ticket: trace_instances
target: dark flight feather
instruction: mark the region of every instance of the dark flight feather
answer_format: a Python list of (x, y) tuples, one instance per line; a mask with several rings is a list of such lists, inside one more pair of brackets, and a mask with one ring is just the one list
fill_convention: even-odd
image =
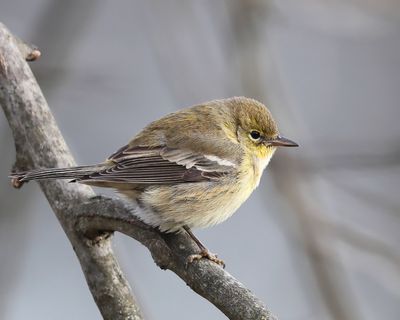
[(235, 165), (220, 164), (213, 158), (209, 159), (205, 156), (193, 153), (189, 150), (184, 150), (172, 149), (164, 146), (156, 147), (131, 147), (127, 145), (111, 155), (108, 161), (114, 162), (114, 165), (100, 171), (92, 173), (77, 180), (81, 182), (91, 181), (114, 182), (138, 184), (169, 184), (191, 182), (210, 181), (217, 180), (231, 171)]

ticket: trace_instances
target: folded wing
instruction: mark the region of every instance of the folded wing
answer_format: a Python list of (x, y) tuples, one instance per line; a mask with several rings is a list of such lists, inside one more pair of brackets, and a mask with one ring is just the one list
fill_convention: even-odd
[(115, 153), (108, 159), (111, 165), (106, 169), (97, 172), (84, 177), (79, 181), (93, 181), (116, 182), (138, 184), (170, 184), (207, 181), (215, 181), (228, 174), (232, 173), (237, 164), (213, 155), (205, 155), (197, 154), (189, 150), (182, 150), (171, 148), (165, 146), (149, 147), (138, 146), (132, 147), (128, 145), (122, 148)]

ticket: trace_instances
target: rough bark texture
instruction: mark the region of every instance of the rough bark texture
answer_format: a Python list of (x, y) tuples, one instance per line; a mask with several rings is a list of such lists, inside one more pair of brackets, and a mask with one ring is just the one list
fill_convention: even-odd
[[(4, 26), (0, 24), (0, 102), (13, 133), (17, 154), (17, 161), (13, 169), (17, 170), (48, 166), (55, 167), (76, 165), (49, 109), (40, 89), (28, 65), (23, 59), (29, 59), (33, 48), (30, 53), (27, 45), (23, 45), (21, 41), (13, 37)], [(87, 281), (94, 298), (102, 314), (105, 319), (143, 319), (127, 282), (120, 269), (112, 251), (110, 238), (105, 237), (100, 241), (92, 241), (78, 232), (75, 227), (77, 210), (81, 205), (95, 195), (91, 189), (83, 185), (74, 185), (61, 181), (50, 181), (39, 184), (41, 188), (58, 218), (74, 249), (79, 259)]]
[[(47, 181), (38, 183), (59, 220), (75, 251), (93, 296), (102, 314), (105, 319), (143, 319), (128, 284), (119, 267), (111, 247), (112, 231), (119, 231), (139, 241), (149, 249), (156, 264), (162, 268), (172, 270), (189, 285), (192, 289), (215, 305), (230, 319), (274, 319), (261, 301), (233, 277), (219, 266), (205, 259), (186, 265), (186, 258), (199, 250), (196, 245), (186, 234), (163, 234), (139, 221), (132, 213), (134, 209), (118, 198), (97, 197), (89, 186), (70, 184), (64, 181)], [(40, 89), (28, 65), (24, 60), (33, 60), (41, 55), (39, 51), (28, 46), (10, 34), (8, 30), (0, 22), (0, 102), (12, 130), (16, 148), (16, 163), (13, 170), (23, 170), (42, 167), (66, 167), (76, 165), (52, 115)]]

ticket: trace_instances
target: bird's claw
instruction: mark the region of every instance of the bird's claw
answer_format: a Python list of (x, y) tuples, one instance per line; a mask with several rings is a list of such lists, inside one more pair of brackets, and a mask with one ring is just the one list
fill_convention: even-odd
[(193, 263), (193, 261), (203, 259), (201, 258), (205, 258), (219, 265), (223, 268), (225, 268), (225, 264), (223, 260), (219, 259), (216, 255), (207, 250), (201, 250), (199, 253), (190, 255), (187, 259), (187, 264)]

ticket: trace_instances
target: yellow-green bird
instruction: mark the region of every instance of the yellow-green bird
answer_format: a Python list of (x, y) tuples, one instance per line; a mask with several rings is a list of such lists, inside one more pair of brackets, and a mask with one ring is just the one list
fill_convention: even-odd
[(10, 175), (19, 184), (32, 180), (53, 179), (74, 179), (71, 181), (96, 186), (114, 188), (139, 206), (141, 210), (134, 211), (142, 221), (164, 232), (179, 232), (185, 230), (194, 239), (201, 249), (200, 253), (189, 257), (189, 261), (205, 257), (223, 265), (221, 260), (209, 252), (191, 232), (191, 228), (201, 228), (218, 224), (231, 216), (250, 195), (258, 185), (262, 174), (278, 146), (295, 147), (296, 143), (281, 136), (269, 110), (261, 103), (255, 100), (243, 97), (232, 98), (212, 101), (175, 112), (149, 124), (126, 145), (121, 148), (101, 164), (68, 168), (39, 169)]

